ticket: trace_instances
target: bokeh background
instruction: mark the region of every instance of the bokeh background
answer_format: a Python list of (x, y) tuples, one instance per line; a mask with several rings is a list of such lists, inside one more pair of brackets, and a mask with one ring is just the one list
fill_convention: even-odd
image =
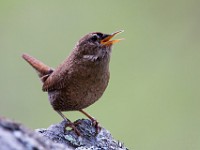
[[(35, 1), (21, 0), (0, 0), (0, 7), (0, 115), (8, 117), (20, 122), (33, 129), (38, 128), (47, 127), (51, 124), (59, 122), (62, 120), (52, 109), (47, 99), (47, 94), (41, 91), (41, 84), (35, 72), (25, 61), (21, 59), (21, 54), (25, 52), (30, 54), (41, 60), (54, 68), (65, 59), (72, 49), (79, 38), (88, 32), (99, 31), (110, 33), (120, 29), (126, 30), (123, 34), (118, 35), (119, 39), (123, 37), (127, 39), (119, 43), (114, 46), (110, 67), (111, 73), (111, 78), (109, 86), (100, 101), (99, 101), (85, 110), (97, 118), (101, 125), (111, 131), (112, 135), (117, 139), (125, 143), (128, 148), (138, 150), (200, 150), (200, 8), (200, 0), (156, 0), (150, 1), (146, 0), (108, 1), (104, 0), (100, 1), (74, 1), (60, 0), (56, 1), (50, 0)], [(77, 112), (68, 112), (64, 114), (73, 121), (84, 116)]]

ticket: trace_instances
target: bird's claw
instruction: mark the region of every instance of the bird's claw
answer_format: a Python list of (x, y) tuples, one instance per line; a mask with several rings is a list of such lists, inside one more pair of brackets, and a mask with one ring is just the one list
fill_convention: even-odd
[(92, 118), (91, 120), (94, 127), (95, 127), (96, 133), (97, 135), (101, 130), (101, 126), (100, 128), (99, 123), (96, 119)]
[(69, 122), (71, 123), (67, 123), (65, 126), (65, 127), (69, 127), (73, 129), (78, 136), (81, 136), (81, 133), (80, 132), (76, 127), (77, 124), (78, 126), (79, 122), (75, 123)]

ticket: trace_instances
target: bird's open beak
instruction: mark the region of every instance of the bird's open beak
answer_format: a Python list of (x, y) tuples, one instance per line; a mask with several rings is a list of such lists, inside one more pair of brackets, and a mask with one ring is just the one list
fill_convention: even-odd
[(120, 30), (120, 31), (115, 32), (110, 35), (108, 35), (104, 38), (102, 39), (100, 43), (104, 45), (112, 45), (112, 44), (120, 42), (120, 41), (124, 39), (119, 39), (111, 40), (114, 36), (120, 33), (124, 32), (124, 30)]

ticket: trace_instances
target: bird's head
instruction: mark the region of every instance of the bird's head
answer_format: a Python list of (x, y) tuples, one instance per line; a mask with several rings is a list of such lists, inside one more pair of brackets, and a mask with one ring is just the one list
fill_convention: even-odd
[(112, 40), (113, 37), (118, 34), (124, 31), (122, 30), (115, 32), (111, 34), (106, 34), (99, 32), (93, 32), (86, 35), (81, 38), (78, 42), (75, 49), (76, 49), (77, 54), (82, 58), (86, 59), (91, 60), (101, 59), (107, 57), (107, 56), (110, 57), (111, 49), (113, 44), (116, 43), (117, 43), (123, 39), (116, 39)]

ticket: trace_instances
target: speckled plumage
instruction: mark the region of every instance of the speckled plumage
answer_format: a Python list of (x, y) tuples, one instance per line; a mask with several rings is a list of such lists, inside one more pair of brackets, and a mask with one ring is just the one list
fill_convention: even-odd
[(62, 115), (61, 111), (67, 111), (78, 110), (80, 111), (85, 108), (92, 104), (100, 98), (103, 94), (108, 84), (109, 80), (109, 65), (112, 45), (120, 40), (116, 40), (108, 41), (114, 36), (122, 31), (119, 31), (112, 34), (105, 34), (98, 32), (89, 33), (83, 37), (79, 40), (74, 48), (71, 53), (63, 63), (58, 66), (55, 70), (44, 64), (38, 60), (27, 54), (23, 54), (22, 57), (37, 71), (40, 78), (43, 84), (42, 90), (48, 92), (49, 100), (53, 108), (64, 118), (64, 115)]
[(87, 55), (80, 55), (79, 50), (81, 49), (77, 46), (72, 52), (70, 56), (47, 78), (43, 85), (43, 90), (48, 91), (49, 99), (52, 105), (55, 110), (65, 111), (72, 110), (78, 110), (83, 109), (87, 107), (92, 104), (101, 97), (105, 90), (108, 84), (109, 78), (109, 63), (111, 47), (106, 47), (102, 49), (95, 47), (93, 50), (99, 51), (100, 50), (103, 55), (95, 56), (97, 55), (89, 55), (92, 57), (86, 57)]

